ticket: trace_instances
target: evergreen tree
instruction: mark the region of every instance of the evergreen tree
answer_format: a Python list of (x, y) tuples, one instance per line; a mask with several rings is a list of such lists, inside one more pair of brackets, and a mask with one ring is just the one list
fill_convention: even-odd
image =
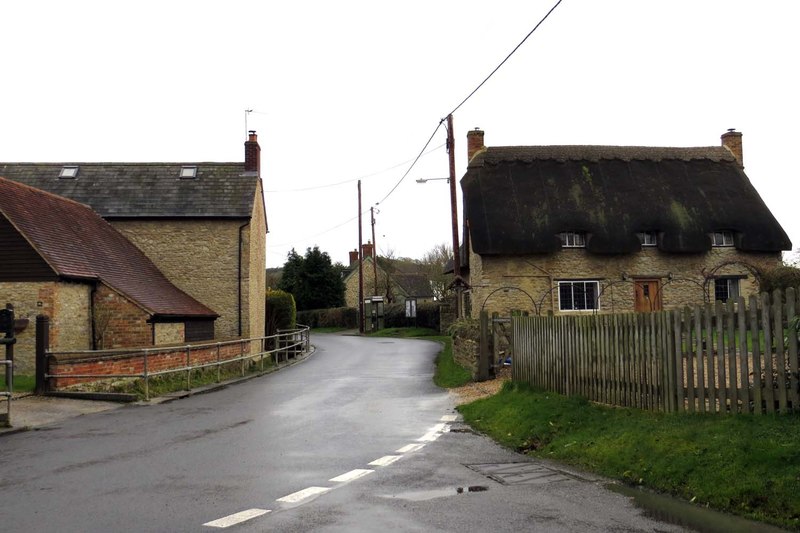
[(293, 249), (289, 252), (278, 288), (293, 295), (299, 311), (315, 309), (323, 309), (343, 306), (345, 288), (341, 273), (341, 265), (333, 265), (329, 256), (326, 252), (321, 252), (317, 246), (306, 250), (305, 256), (301, 256)]

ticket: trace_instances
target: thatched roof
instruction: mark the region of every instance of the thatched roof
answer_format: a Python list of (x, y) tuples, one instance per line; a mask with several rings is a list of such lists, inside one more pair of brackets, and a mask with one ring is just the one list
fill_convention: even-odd
[(521, 254), (554, 252), (561, 247), (558, 233), (574, 231), (587, 233), (586, 250), (599, 254), (623, 254), (636, 252), (641, 248), (637, 232), (658, 232), (658, 247), (665, 252), (700, 253), (711, 249), (710, 234), (716, 231), (732, 231), (736, 249), (752, 252), (775, 252), (791, 249), (791, 243), (731, 153), (725, 147), (674, 148), (592, 146), (535, 146), (531, 147), (489, 147), (474, 156), (461, 182), (472, 247), (477, 254)]

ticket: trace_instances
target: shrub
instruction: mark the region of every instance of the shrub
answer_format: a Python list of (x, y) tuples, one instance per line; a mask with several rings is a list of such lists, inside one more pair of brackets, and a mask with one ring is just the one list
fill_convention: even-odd
[(440, 331), (440, 304), (436, 302), (417, 302), (417, 319), (405, 317), (405, 303), (398, 303), (385, 306), (384, 313), (384, 328), (397, 327), (407, 327), (412, 326)]
[(357, 309), (344, 307), (301, 311), (297, 313), (297, 321), (312, 328), (333, 327), (339, 327), (349, 329), (353, 329), (358, 327), (357, 318)]
[(800, 268), (792, 266), (779, 266), (763, 273), (760, 284), (760, 290), (763, 292), (771, 292), (776, 289), (780, 289), (785, 292), (787, 288), (792, 287), (796, 289), (800, 289)]
[(290, 293), (280, 290), (268, 290), (266, 294), (266, 336), (274, 335), (279, 329), (291, 329), (296, 327), (296, 310), (294, 298)]

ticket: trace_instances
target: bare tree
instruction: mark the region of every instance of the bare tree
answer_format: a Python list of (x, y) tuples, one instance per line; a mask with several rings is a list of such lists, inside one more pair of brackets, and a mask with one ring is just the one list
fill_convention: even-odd
[(420, 263), (424, 267), (431, 284), (435, 299), (440, 300), (449, 293), (448, 286), (453, 282), (453, 273), (445, 274), (445, 267), (453, 260), (452, 247), (444, 242), (436, 245), (431, 249), (425, 253)]

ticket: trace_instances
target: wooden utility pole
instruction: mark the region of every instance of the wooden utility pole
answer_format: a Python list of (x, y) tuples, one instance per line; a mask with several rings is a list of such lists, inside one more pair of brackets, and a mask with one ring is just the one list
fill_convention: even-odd
[(378, 289), (377, 264), (377, 247), (375, 235), (375, 228), (374, 207), (370, 207), (371, 217), (372, 234), (373, 254), (372, 259), (373, 264), (374, 286), (374, 295), (379, 296)]
[(361, 180), (358, 180), (358, 243), (359, 285), (358, 298), (359, 296), (358, 310), (359, 332), (364, 334), (364, 303), (363, 280), (363, 248), (361, 202)]
[(447, 149), (449, 157), (449, 177), (451, 208), (452, 235), (453, 245), (454, 271), (454, 281), (456, 292), (456, 299), (455, 314), (456, 318), (462, 317), (461, 306), (461, 299), (462, 283), (460, 267), (460, 253), (458, 231), (457, 204), (455, 167), (455, 146), (453, 126), (453, 116), (451, 114), (447, 116)]

